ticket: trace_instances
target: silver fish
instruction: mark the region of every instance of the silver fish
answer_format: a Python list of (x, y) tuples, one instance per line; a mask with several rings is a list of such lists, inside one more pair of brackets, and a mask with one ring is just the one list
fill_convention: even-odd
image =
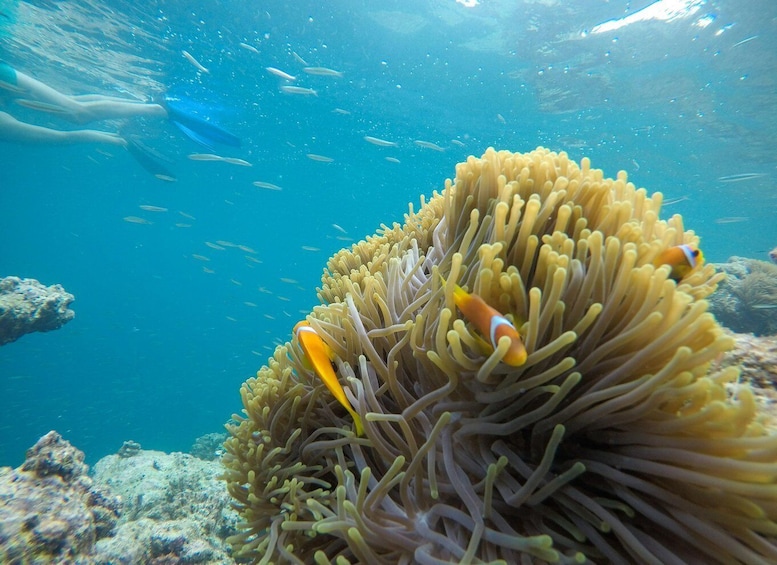
[(442, 152), (445, 150), (435, 143), (421, 140), (414, 140), (414, 144), (422, 148), (430, 149), (435, 151)]
[(364, 136), (363, 139), (367, 142), (377, 146), (384, 147), (396, 147), (398, 144), (395, 142), (375, 137), (369, 136)]
[(303, 72), (311, 75), (320, 76), (335, 77), (339, 78), (343, 77), (343, 72), (335, 70), (330, 68), (324, 67), (303, 67)]
[(311, 88), (285, 85), (280, 87), (280, 90), (285, 93), (290, 94), (308, 96), (317, 96), (317, 91)]
[(198, 61), (187, 51), (183, 49), (182, 54), (195, 68), (201, 72), (208, 74), (211, 72), (205, 67)]
[(292, 75), (274, 67), (266, 67), (266, 70), (270, 73), (285, 80), (291, 81), (295, 81), (296, 77)]

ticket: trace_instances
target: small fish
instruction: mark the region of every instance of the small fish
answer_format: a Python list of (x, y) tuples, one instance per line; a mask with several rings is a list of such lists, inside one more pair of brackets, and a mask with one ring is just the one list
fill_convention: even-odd
[(179, 223), (181, 222), (173, 224), (178, 228), (188, 228), (192, 227), (192, 225), (187, 223)]
[(216, 250), (225, 250), (225, 247), (222, 246), (211, 242), (209, 241), (204, 241), (205, 245), (210, 248)]
[(731, 47), (737, 47), (744, 44), (756, 39), (760, 36), (758, 35), (754, 35), (749, 37), (748, 37), (732, 45)]
[(237, 319), (231, 316), (225, 316), (226, 319), (233, 322), (237, 322)]
[(172, 183), (173, 182), (177, 182), (177, 178), (169, 175), (161, 174), (155, 174), (154, 176), (158, 179), (163, 181)]
[(330, 68), (322, 67), (305, 67), (301, 70), (306, 73), (311, 75), (320, 76), (343, 78), (343, 72), (335, 70)]
[(300, 55), (293, 51), (292, 50), (292, 55), (293, 57), (296, 61), (304, 66), (308, 66), (308, 64)]
[(245, 258), (247, 260), (257, 264), (261, 264), (262, 262), (262, 261), (252, 256), (248, 255), (246, 255)]
[(385, 157), (384, 159), (388, 162), (397, 164), (401, 163), (399, 159), (392, 157)]
[(199, 161), (221, 161), (225, 159), (223, 157), (215, 154), (194, 153), (187, 156), (190, 160)]
[(714, 222), (718, 224), (722, 224), (739, 223), (749, 221), (750, 217), (722, 217), (714, 220)]
[(198, 71), (207, 74), (211, 72), (206, 68), (199, 62), (187, 51), (183, 49), (182, 54)]
[(216, 242), (215, 243), (223, 247), (236, 247), (236, 244), (232, 243), (231, 241), (223, 240), (216, 240)]
[(430, 149), (435, 151), (442, 152), (445, 150), (435, 143), (421, 140), (414, 140), (414, 144), (422, 148)]
[(192, 220), (196, 220), (197, 219), (193, 216), (185, 212), (181, 211), (177, 212), (182, 216), (188, 219)]
[(660, 253), (653, 262), (654, 267), (659, 267), (663, 265), (668, 265), (671, 267), (670, 278), (678, 283), (695, 269), (703, 264), (704, 260), (701, 250), (697, 249), (692, 246), (686, 244), (671, 247)]
[(505, 118), (499, 113), (496, 114), (497, 119), (500, 123), (505, 124), (507, 123)]
[(331, 364), (333, 353), (331, 349), (323, 340), (313, 327), (303, 321), (296, 324), (293, 330), (303, 352), (305, 358), (317, 376), (326, 386), (338, 402), (347, 410), (354, 420), (356, 433), (359, 437), (365, 433), (359, 414), (355, 411), (347, 398), (343, 389)]
[(256, 254), (256, 251), (252, 248), (248, 246), (244, 245), (237, 245), (237, 248), (246, 253)]
[(257, 307), (257, 304), (253, 302), (247, 301), (243, 301), (244, 305), (251, 307)]
[(261, 181), (254, 181), (252, 184), (257, 187), (276, 191), (281, 191), (282, 189), (281, 187), (275, 184), (267, 182)]
[(683, 197), (679, 197), (671, 199), (664, 200), (662, 203), (662, 206), (668, 206), (676, 204), (685, 201), (689, 200), (691, 199), (687, 196), (681, 196)]
[(289, 284), (298, 284), (299, 281), (289, 278), (281, 277), (279, 280), (282, 282)]
[(282, 301), (289, 302), (291, 301), (291, 299), (287, 297), (278, 295), (279, 296), (276, 296), (277, 299)]
[(215, 272), (216, 271), (207, 267), (203, 266), (202, 268), (203, 272), (207, 273), (208, 274), (214, 274)]
[(770, 259), (775, 263), (777, 263), (777, 247), (776, 247), (770, 251), (768, 255), (769, 255)]
[(337, 224), (333, 223), (332, 226), (335, 229), (340, 232), (344, 234), (348, 233), (347, 232), (344, 228)]
[(12, 84), (5, 81), (0, 80), (0, 88), (6, 90), (15, 94), (24, 94), (28, 92), (27, 90)]
[(278, 77), (288, 81), (295, 81), (296, 77), (292, 75), (274, 67), (266, 67), (266, 70), (270, 73)]
[[(499, 312), (487, 304), (482, 298), (477, 295), (468, 293), (457, 284), (454, 285), (453, 298), (455, 304), (467, 320), (471, 322), (482, 335), (489, 338), (491, 346), (496, 349), (501, 338), (507, 336), (510, 340), (510, 346), (503, 359), (506, 364), (516, 367), (523, 365), (526, 361), (528, 355), (520, 336), (514, 325)], [(444, 285), (446, 279), (442, 279)]]
[(456, 145), (463, 148), (464, 146), (465, 148), (465, 144), (459, 140), (455, 139), (451, 139), (451, 144)]
[(310, 153), (305, 156), (314, 161), (326, 163), (330, 163), (334, 161), (334, 159), (329, 157), (317, 154)]
[(337, 114), (344, 115), (350, 115), (351, 113), (350, 111), (340, 108), (335, 108), (332, 112)]
[(140, 205), (139, 208), (146, 211), (153, 212), (167, 212), (168, 210), (167, 208), (151, 205)]
[(144, 218), (139, 217), (135, 216), (127, 216), (123, 218), (123, 220), (129, 223), (139, 224), (144, 225), (148, 225), (152, 224), (152, 222)]
[(300, 247), (302, 250), (314, 252), (321, 251), (321, 249), (317, 247), (304, 245)]
[(242, 282), (239, 281), (235, 279), (230, 279), (230, 282), (237, 286), (242, 286)]
[(207, 257), (202, 255), (196, 254), (192, 254), (191, 257), (198, 260), (208, 262), (210, 261), (210, 258)]
[(242, 159), (229, 157), (226, 157), (221, 159), (224, 162), (230, 164), (248, 167), (254, 166), (248, 161)]
[(767, 175), (764, 173), (739, 173), (741, 174), (736, 174), (719, 177), (717, 180), (720, 182), (729, 183), (746, 181), (755, 179), (760, 178)]
[(382, 147), (397, 147), (398, 144), (395, 142), (375, 137), (369, 136), (363, 136), (365, 141), (374, 145)]
[(305, 96), (317, 96), (317, 91), (311, 88), (285, 85), (280, 87), (280, 90), (285, 93), (289, 94)]
[(239, 46), (242, 48), (252, 52), (256, 54), (259, 54), (259, 50), (252, 46), (246, 43), (240, 41)]
[(766, 310), (777, 309), (777, 304), (756, 304), (749, 307), (752, 309), (762, 310)]

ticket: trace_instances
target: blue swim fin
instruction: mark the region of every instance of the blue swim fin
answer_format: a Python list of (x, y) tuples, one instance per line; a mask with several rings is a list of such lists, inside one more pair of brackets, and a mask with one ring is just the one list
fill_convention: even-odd
[(126, 147), (128, 151), (142, 167), (159, 179), (170, 182), (176, 180), (175, 175), (161, 163), (161, 158), (157, 153), (137, 139), (128, 138)]
[(213, 147), (209, 140), (195, 132), (181, 123), (177, 121), (171, 122), (183, 133), (192, 140), (210, 150), (213, 150)]
[(165, 106), (170, 120), (184, 133), (194, 141), (210, 148), (213, 143), (219, 143), (234, 147), (241, 147), (241, 139), (218, 125), (208, 117), (201, 115), (202, 104), (193, 104), (181, 97), (165, 96)]

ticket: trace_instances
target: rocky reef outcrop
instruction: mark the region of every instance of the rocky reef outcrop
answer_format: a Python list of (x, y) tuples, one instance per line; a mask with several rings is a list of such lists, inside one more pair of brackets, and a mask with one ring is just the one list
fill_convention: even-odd
[(25, 334), (33, 332), (44, 332), (57, 329), (74, 318), (75, 314), (68, 307), (75, 297), (66, 291), (61, 285), (56, 284), (47, 287), (34, 279), (24, 279), (12, 276), (0, 279), (0, 346), (15, 341)]
[(120, 453), (103, 458), (94, 466), (91, 476), (83, 454), (54, 431), (41, 438), (28, 452), (25, 462), (19, 468), (0, 467), (0, 563), (14, 565), (32, 565), (56, 563), (71, 563), (81, 565), (132, 565), (140, 563), (152, 565), (234, 565), (225, 538), (236, 533), (237, 514), (231, 507), (225, 485), (220, 476), (223, 470), (219, 461), (205, 461), (188, 454), (142, 450), (137, 442), (126, 442)]
[(735, 332), (742, 333), (752, 333), (758, 336), (777, 334), (777, 265), (764, 261), (741, 257), (731, 257), (728, 262), (714, 265), (726, 274), (726, 279), (708, 299), (711, 311), (720, 323)]
[(237, 514), (229, 505), (230, 499), (223, 482), (219, 478), (223, 470), (219, 461), (204, 461), (189, 454), (141, 450), (131, 456), (110, 455), (97, 462), (94, 467), (94, 480), (121, 495), (123, 502), (123, 515), (112, 538), (101, 539), (96, 546), (97, 553), (108, 563), (202, 563), (211, 565), (233, 563), (224, 539), (236, 532)]
[(741, 372), (739, 380), (729, 385), (731, 394), (736, 395), (739, 387), (746, 385), (752, 387), (756, 400), (763, 408), (764, 419), (761, 424), (777, 431), (777, 335), (759, 337), (751, 334), (731, 334), (735, 341), (735, 348), (727, 353), (716, 362), (717, 368), (729, 366), (737, 366)]
[(120, 510), (120, 499), (96, 484), (88, 475), (88, 467), (84, 462), (84, 455), (52, 430), (27, 451), (26, 461), (16, 469), (6, 467), (0, 468), (0, 562), (10, 564), (89, 563), (96, 542), (111, 535), (118, 521)]

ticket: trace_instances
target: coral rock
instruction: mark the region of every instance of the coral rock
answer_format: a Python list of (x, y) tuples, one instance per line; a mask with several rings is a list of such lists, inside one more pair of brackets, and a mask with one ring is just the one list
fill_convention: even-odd
[(67, 307), (74, 300), (74, 296), (66, 292), (61, 285), (44, 286), (36, 280), (10, 276), (0, 279), (0, 346), (15, 341), (23, 335), (32, 332), (44, 332), (57, 329), (75, 317), (74, 312)]
[(223, 445), (228, 436), (226, 433), (210, 433), (197, 438), (190, 450), (190, 454), (200, 459), (211, 461), (219, 458), (224, 452)]
[(54, 431), (40, 439), (27, 453), (27, 460), (18, 469), (0, 468), (0, 562), (32, 564), (43, 563), (87, 562), (97, 539), (109, 535), (113, 530), (119, 515), (120, 501), (94, 484), (87, 474), (88, 466), (83, 463), (83, 453), (74, 448)]
[(229, 506), (229, 496), (219, 476), (222, 470), (218, 462), (205, 461), (183, 453), (168, 454), (156, 451), (141, 450), (130, 458), (111, 455), (99, 460), (94, 468), (95, 480), (108, 486), (123, 497), (125, 511), (113, 538), (97, 543), (98, 552), (107, 562), (118, 563), (145, 563), (231, 563), (224, 539), (236, 532), (237, 515)]
[(777, 265), (764, 261), (740, 257), (731, 257), (727, 263), (719, 264), (715, 266), (727, 274), (727, 278), (709, 298), (710, 310), (720, 323), (737, 333), (752, 333), (756, 335), (777, 335)]

